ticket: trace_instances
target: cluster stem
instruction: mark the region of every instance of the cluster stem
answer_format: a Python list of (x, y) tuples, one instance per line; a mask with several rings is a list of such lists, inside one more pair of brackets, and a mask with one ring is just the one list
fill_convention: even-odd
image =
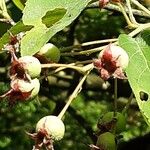
[(62, 118), (70, 105), (73, 100), (75, 99), (82, 89), (82, 86), (87, 77), (91, 70), (87, 71), (87, 72), (82, 78), (73, 92), (70, 96), (66, 104), (58, 116), (61, 120)]

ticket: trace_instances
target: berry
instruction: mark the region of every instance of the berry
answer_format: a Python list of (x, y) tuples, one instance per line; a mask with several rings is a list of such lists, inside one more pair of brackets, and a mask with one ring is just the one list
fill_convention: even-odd
[(109, 44), (105, 49), (100, 52), (98, 59), (95, 59), (94, 62), (95, 67), (97, 68), (100, 73), (102, 78), (105, 80), (106, 80), (112, 76), (117, 78), (124, 79), (125, 77), (123, 72), (126, 67), (128, 66), (129, 58), (127, 54), (121, 47), (113, 45), (114, 44)]
[(56, 140), (57, 141), (62, 139), (64, 135), (65, 129), (64, 123), (63, 123), (61, 119), (60, 120), (57, 116), (49, 115), (51, 116), (46, 116), (39, 120), (36, 126), (36, 132), (40, 132), (45, 130), (48, 135), (49, 136), (54, 140)]
[(4, 94), (0, 96), (0, 98), (7, 98), (9, 106), (12, 106), (18, 102), (22, 102), (33, 98), (38, 94), (40, 88), (40, 84), (38, 79), (36, 78), (32, 80), (28, 81), (16, 78), (13, 78), (10, 83), (11, 89)]
[(40, 75), (41, 71), (41, 64), (38, 59), (32, 56), (22, 56), (24, 57), (20, 57), (18, 60), (20, 64), (22, 64), (23, 67), (26, 71), (31, 77), (32, 78), (38, 77)]
[(11, 87), (14, 91), (18, 92), (19, 91), (22, 93), (30, 93), (28, 98), (32, 98), (36, 96), (39, 92), (40, 86), (39, 80), (36, 78), (30, 81), (27, 81), (19, 79), (15, 79), (11, 81)]
[(113, 134), (109, 132), (106, 132), (100, 135), (99, 136), (97, 140), (96, 146), (103, 150), (116, 150), (116, 145), (115, 138), (114, 134)]
[(51, 43), (48, 43), (44, 45), (41, 49), (38, 54), (43, 56), (49, 61), (54, 62), (58, 62), (60, 58), (60, 51), (56, 46)]
[[(116, 112), (116, 117), (115, 115), (116, 121), (114, 128), (116, 132), (116, 133), (120, 133), (124, 131), (126, 128), (126, 119), (124, 115), (118, 112)], [(103, 122), (101, 123), (106, 124), (112, 121), (114, 117), (114, 112), (109, 112), (105, 114), (104, 115), (101, 120), (100, 122)]]
[(33, 87), (30, 97), (31, 98), (33, 98), (38, 95), (40, 88), (40, 83), (38, 79), (36, 78), (32, 80), (31, 79), (31, 84)]

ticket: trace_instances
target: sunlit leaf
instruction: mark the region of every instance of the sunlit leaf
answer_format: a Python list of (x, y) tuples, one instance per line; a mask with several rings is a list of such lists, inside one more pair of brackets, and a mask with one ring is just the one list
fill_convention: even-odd
[[(132, 38), (126, 35), (120, 35), (119, 40), (119, 45), (126, 50), (128, 54), (130, 59), (128, 68), (126, 69), (126, 73), (131, 87), (135, 95), (137, 102), (142, 113), (148, 124), (150, 125), (150, 83), (149, 85), (150, 79), (150, 41), (147, 40), (150, 39), (150, 29), (149, 31), (145, 31), (135, 39)], [(147, 96), (147, 98), (143, 99), (141, 99), (141, 93), (145, 93)]]
[(35, 27), (25, 34), (27, 35), (22, 39), (21, 46), (21, 55), (32, 55), (39, 51), (42, 46), (55, 34), (67, 26), (80, 14), (82, 10), (86, 7), (90, 0), (50, 0), (46, 1), (40, 0), (28, 0), (26, 4), (26, 6), (23, 12), (23, 23), (26, 25), (31, 25)]

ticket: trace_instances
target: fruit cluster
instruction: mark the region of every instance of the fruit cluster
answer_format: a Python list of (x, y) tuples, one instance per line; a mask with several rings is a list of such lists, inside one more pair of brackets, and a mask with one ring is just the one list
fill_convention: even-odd
[(1, 98), (6, 97), (7, 97), (9, 105), (13, 105), (17, 103), (19, 101), (25, 101), (33, 98), (38, 94), (40, 87), (40, 83), (38, 79), (35, 77), (38, 77), (40, 75), (41, 71), (41, 65), (38, 59), (32, 56), (25, 56), (21, 57), (18, 59), (13, 51), (11, 51), (11, 66), (9, 72), (10, 78), (11, 80), (10, 85), (11, 89), (7, 92), (1, 96)]
[(40, 83), (38, 79), (36, 78), (40, 76), (41, 70), (41, 65), (40, 61), (42, 60), (46, 60), (44, 61), (45, 63), (50, 62), (58, 62), (60, 58), (60, 52), (58, 48), (54, 45), (52, 43), (48, 43), (44, 45), (41, 49), (35, 56), (38, 56), (39, 60), (36, 57), (32, 56), (25, 56), (18, 58), (16, 56), (15, 52), (17, 51), (16, 44), (18, 45), (19, 42), (16, 37), (11, 35), (11, 37), (10, 42), (6, 45), (5, 49), (7, 49), (11, 55), (11, 65), (9, 71), (9, 76), (11, 80), (10, 86), (11, 88), (10, 90), (1, 96), (0, 97), (1, 98), (7, 97), (9, 105), (13, 105), (20, 101), (25, 101), (31, 99), (33, 99), (39, 92), (40, 87)]
[[(11, 55), (11, 65), (9, 71), (9, 76), (11, 81), (10, 84), (10, 90), (1, 96), (0, 97), (1, 98), (7, 97), (9, 105), (13, 105), (17, 103), (17, 102), (21, 102), (26, 101), (32, 99), (39, 93), (40, 87), (40, 83), (37, 77), (39, 77), (41, 73), (41, 63), (36, 57), (32, 56), (25, 56), (18, 58), (17, 58), (15, 53), (16, 51), (16, 45), (18, 41), (17, 40), (16, 36), (12, 37), (10, 43), (8, 43), (6, 47)], [(36, 126), (36, 133), (30, 134), (32, 133), (27, 133), (31, 138), (35, 140), (35, 145), (33, 149), (37, 149), (36, 150), (40, 149), (43, 145), (48, 148), (49, 147), (53, 147), (53, 140), (57, 141), (62, 139), (64, 135), (65, 129), (65, 127), (62, 121), (59, 117), (50, 115), (52, 116), (46, 116), (39, 120)], [(52, 44), (47, 42), (35, 56), (39, 56), (37, 57), (42, 59), (39, 60), (44, 60), (44, 62), (48, 63), (49, 62), (58, 62), (60, 58), (60, 52), (58, 48)]]
[(22, 37), (22, 36), (17, 35), (15, 36), (10, 33), (10, 40), (8, 44), (6, 44), (4, 49), (8, 51), (11, 55), (11, 65), (9, 71), (9, 76), (11, 81), (10, 84), (10, 90), (4, 94), (0, 96), (0, 98), (4, 98), (6, 97), (8, 101), (8, 104), (12, 106), (13, 105), (17, 103), (17, 102), (24, 101), (34, 98), (38, 93), (40, 88), (40, 83), (38, 79), (36, 78), (40, 75), (41, 71), (41, 65), (40, 61), (36, 58), (32, 56), (25, 56), (18, 58), (16, 56), (16, 51), (17, 53), (20, 45), (20, 41)]
[(121, 132), (125, 131), (126, 127), (126, 119), (124, 115), (118, 112), (114, 113), (115, 112), (109, 112), (105, 114), (104, 115), (99, 121), (97, 126), (98, 126), (99, 131), (97, 140), (96, 145), (97, 148), (101, 150), (101, 149), (104, 150), (115, 150), (117, 149), (117, 145), (116, 140), (117, 142), (116, 135), (121, 133)]

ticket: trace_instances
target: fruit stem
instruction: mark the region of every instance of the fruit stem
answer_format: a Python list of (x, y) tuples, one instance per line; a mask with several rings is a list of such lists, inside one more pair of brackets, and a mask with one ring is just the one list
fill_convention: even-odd
[(7, 8), (4, 0), (0, 0), (0, 16), (1, 14), (4, 18), (3, 17), (0, 21), (7, 22), (11, 24), (11, 25), (15, 25), (15, 23), (10, 16), (7, 11)]
[(130, 0), (126, 0), (126, 2), (129, 12), (129, 17), (131, 21), (133, 24), (137, 24), (138, 26), (138, 24), (135, 19), (132, 11)]
[(117, 107), (117, 78), (114, 78), (114, 117), (116, 117)]
[[(132, 13), (135, 15), (143, 17), (150, 18), (150, 16), (146, 13), (140, 10), (132, 8)], [(114, 11), (121, 12), (120, 8), (115, 4), (112, 4), (111, 3), (107, 4), (104, 8), (104, 9)], [(85, 8), (87, 9), (93, 9), (97, 8), (95, 9), (99, 8), (99, 3), (97, 2), (95, 3), (91, 3), (93, 4), (87, 5), (89, 6)], [(128, 8), (125, 8), (126, 13), (129, 13)]]
[(84, 74), (89, 70), (93, 69), (94, 65), (93, 67), (93, 63), (87, 65), (83, 67), (74, 66), (75, 64), (76, 63), (68, 64), (58, 64), (52, 63), (54, 64), (41, 64), (41, 67), (44, 68), (58, 68), (58, 70), (60, 66), (60, 70), (68, 68), (73, 69), (83, 74)]
[(149, 15), (150, 15), (150, 10), (149, 10), (141, 4), (136, 0), (131, 0), (133, 4), (134, 4), (142, 10)]
[(73, 69), (81, 73), (84, 73), (83, 67), (74, 66), (75, 64), (74, 63), (70, 64), (57, 64), (53, 63), (51, 64), (42, 64), (41, 67), (44, 68), (57, 68), (62, 67), (64, 69), (68, 68)]
[(76, 49), (78, 50), (75, 49), (75, 51), (79, 51), (81, 50), (81, 47), (93, 45), (99, 44), (106, 43), (114, 42), (118, 40), (117, 38), (112, 38), (114, 39), (109, 39), (99, 40), (87, 42), (80, 44), (74, 45), (67, 47), (61, 49), (61, 51), (65, 52), (70, 51), (75, 48), (78, 48)]
[[(141, 24), (137, 25), (136, 23), (136, 25), (132, 23), (131, 22), (124, 9), (122, 5), (120, 4), (118, 4), (124, 16), (130, 27), (132, 27), (136, 29), (134, 30), (130, 33), (128, 35), (132, 37), (134, 36), (143, 30), (148, 28), (150, 27), (150, 23)], [(102, 46), (88, 50), (86, 50), (78, 52), (68, 52), (61, 53), (61, 56), (70, 56), (83, 55), (87, 55), (87, 56), (93, 53), (98, 52), (104, 49), (107, 45), (103, 45), (105, 46)], [(115, 43), (113, 44), (117, 44), (117, 40), (116, 39), (109, 39), (113, 41), (110, 41)], [(90, 42), (86, 42), (88, 43), (83, 43), (84, 46), (88, 45)], [(93, 44), (94, 43), (96, 44), (96, 40), (95, 43), (93, 40)], [(105, 40), (108, 41), (108, 39)], [(77, 45), (74, 46), (77, 47)], [(73, 45), (72, 48), (74, 47)], [(116, 42), (114, 41), (116, 40)], [(67, 49), (65, 50), (67, 51)], [(68, 48), (69, 50), (69, 47)]]
[(137, 28), (139, 26), (137, 24), (133, 24), (130, 20), (125, 10), (124, 9), (124, 8), (121, 3), (117, 3), (126, 21), (130, 29), (131, 28)]
[(88, 56), (93, 53), (98, 52), (104, 49), (108, 44), (104, 46), (102, 46), (88, 50), (86, 50), (78, 52), (69, 52), (61, 53), (61, 56), (69, 56), (82, 55), (87, 55)]
[(150, 28), (150, 23), (146, 23), (144, 24), (140, 24), (139, 27), (134, 30), (130, 33), (128, 35), (132, 37), (133, 37), (139, 33), (143, 30), (148, 29), (146, 28)]
[(86, 42), (81, 44), (81, 46), (87, 46), (96, 44), (107, 43), (114, 42), (118, 40), (117, 38), (113, 39), (107, 39), (94, 41)]
[(62, 110), (61, 111), (59, 115), (58, 116), (61, 120), (62, 118), (70, 105), (73, 100), (74, 99), (75, 99), (82, 89), (82, 86), (87, 77), (91, 70), (90, 70), (88, 71), (87, 72), (80, 81), (77, 86), (73, 92), (70, 96), (66, 104)]
[(122, 111), (122, 114), (125, 114), (127, 111), (132, 101), (134, 95), (133, 92), (132, 92), (130, 96), (126, 105)]

